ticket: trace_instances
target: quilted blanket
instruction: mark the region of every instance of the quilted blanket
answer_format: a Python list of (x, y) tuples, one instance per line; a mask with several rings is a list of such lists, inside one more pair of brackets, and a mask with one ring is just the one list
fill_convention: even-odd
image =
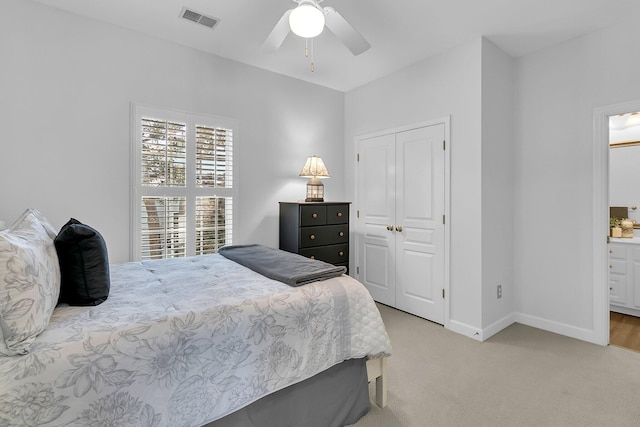
[(308, 378), (346, 359), (390, 355), (391, 347), (378, 311), (366, 289), (351, 277), (343, 276), (294, 288), (260, 275), (219, 255), (209, 255), (189, 258), (111, 265), (111, 292), (107, 301), (96, 307), (57, 307), (46, 330), (39, 336), (28, 355), (0, 357), (0, 426), (68, 426), (107, 425), (152, 427), (163, 426), (199, 426), (224, 416), (270, 393)]

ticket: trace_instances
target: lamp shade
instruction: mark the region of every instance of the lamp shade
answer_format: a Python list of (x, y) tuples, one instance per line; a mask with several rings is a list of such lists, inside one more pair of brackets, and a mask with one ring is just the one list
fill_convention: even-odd
[(312, 178), (329, 178), (330, 176), (323, 161), (320, 157), (314, 156), (309, 156), (304, 166), (299, 175), (299, 176), (303, 177)]
[(309, 38), (315, 37), (322, 33), (325, 23), (325, 17), (323, 11), (316, 6), (315, 2), (302, 0), (296, 8), (292, 10), (289, 16), (289, 24), (292, 32), (300, 37)]

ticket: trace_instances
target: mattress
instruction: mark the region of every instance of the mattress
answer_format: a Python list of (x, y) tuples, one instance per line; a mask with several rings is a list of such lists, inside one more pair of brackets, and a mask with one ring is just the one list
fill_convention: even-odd
[(93, 307), (57, 306), (46, 330), (39, 336), (27, 356), (0, 357), (0, 425), (13, 426), (36, 425), (87, 425), (106, 424), (124, 426), (199, 426), (223, 417), (271, 393), (311, 377), (345, 360), (390, 355), (391, 347), (379, 313), (367, 290), (357, 280), (343, 276), (294, 288), (260, 275), (219, 255), (111, 265), (111, 291), (106, 303)]

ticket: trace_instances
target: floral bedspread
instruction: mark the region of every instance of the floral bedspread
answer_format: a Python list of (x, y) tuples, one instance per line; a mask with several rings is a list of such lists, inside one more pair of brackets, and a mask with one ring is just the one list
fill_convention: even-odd
[(367, 290), (351, 277), (344, 276), (295, 288), (266, 278), (219, 255), (209, 255), (189, 258), (111, 265), (111, 294), (105, 303), (95, 307), (56, 307), (47, 330), (37, 337), (30, 353), (22, 356), (0, 357), (0, 425), (5, 426), (188, 426), (201, 426), (236, 410), (270, 393), (310, 377), (346, 359), (388, 355), (392, 349), (378, 311)]

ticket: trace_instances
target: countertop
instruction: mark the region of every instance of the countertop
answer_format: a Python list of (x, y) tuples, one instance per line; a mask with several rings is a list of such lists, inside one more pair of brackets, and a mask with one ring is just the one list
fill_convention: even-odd
[(636, 232), (633, 238), (610, 238), (610, 242), (613, 243), (634, 244), (640, 245), (640, 233)]

